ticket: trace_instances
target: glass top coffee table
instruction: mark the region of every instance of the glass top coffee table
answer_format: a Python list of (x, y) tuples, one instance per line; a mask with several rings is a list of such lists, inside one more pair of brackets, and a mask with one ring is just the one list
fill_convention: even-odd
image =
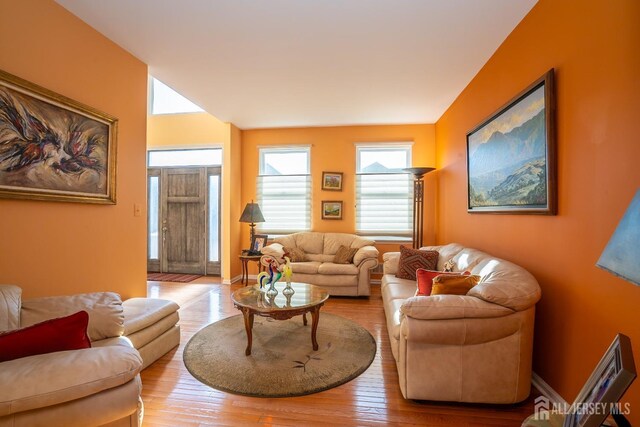
[(303, 315), (303, 325), (307, 325), (306, 313), (310, 312), (312, 317), (311, 338), (314, 351), (319, 349), (316, 337), (316, 333), (319, 321), (320, 309), (328, 298), (328, 292), (322, 288), (309, 284), (292, 282), (291, 286), (296, 292), (289, 296), (283, 295), (282, 290), (273, 298), (267, 296), (265, 292), (260, 290), (259, 285), (244, 287), (235, 291), (231, 296), (235, 307), (239, 309), (243, 314), (248, 343), (245, 353), (248, 357), (251, 353), (253, 320), (255, 315), (272, 318), (278, 320), (286, 320), (298, 315)]

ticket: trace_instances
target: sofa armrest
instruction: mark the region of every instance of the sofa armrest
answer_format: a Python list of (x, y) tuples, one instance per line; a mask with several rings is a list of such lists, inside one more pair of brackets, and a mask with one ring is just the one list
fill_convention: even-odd
[(368, 245), (360, 248), (354, 255), (353, 262), (356, 266), (360, 266), (365, 260), (370, 259), (375, 259), (376, 263), (369, 268), (374, 268), (377, 264), (378, 254), (379, 256), (379, 251), (374, 246)]
[(436, 295), (432, 296), (416, 296), (408, 298), (402, 305), (400, 310), (404, 315), (415, 319), (428, 320), (456, 319), (473, 318), (493, 318), (506, 316), (514, 313), (514, 310), (496, 304), (490, 303), (478, 298), (466, 295), (462, 296), (456, 295)]
[(391, 274), (395, 275), (397, 272), (400, 256), (400, 252), (387, 252), (383, 254), (383, 274)]
[(26, 357), (0, 363), (0, 417), (30, 410), (51, 406), (78, 399), (123, 385), (136, 378), (142, 366), (142, 360), (138, 352), (131, 346), (113, 346), (58, 352)]
[(265, 255), (273, 256), (275, 259), (279, 260), (283, 259), (284, 253), (284, 247), (282, 244), (274, 242), (262, 248), (261, 251), (262, 254)]

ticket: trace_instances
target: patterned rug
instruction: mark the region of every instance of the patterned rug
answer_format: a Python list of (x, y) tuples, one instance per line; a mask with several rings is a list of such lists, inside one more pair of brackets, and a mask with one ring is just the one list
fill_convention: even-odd
[(187, 283), (192, 281), (203, 276), (199, 275), (186, 274), (164, 273), (157, 273), (147, 272), (147, 281), (153, 281), (176, 282)]
[(308, 326), (303, 326), (301, 315), (284, 321), (256, 316), (254, 320), (252, 354), (245, 357), (247, 340), (243, 317), (238, 315), (216, 322), (197, 332), (187, 344), (184, 351), (184, 363), (191, 374), (200, 381), (216, 389), (236, 394), (259, 397), (287, 397), (311, 394), (335, 387), (347, 382), (363, 373), (373, 361), (376, 351), (376, 343), (370, 333), (359, 325), (345, 318), (321, 312), (317, 333), (318, 351), (313, 351), (311, 340), (311, 320), (308, 314)]

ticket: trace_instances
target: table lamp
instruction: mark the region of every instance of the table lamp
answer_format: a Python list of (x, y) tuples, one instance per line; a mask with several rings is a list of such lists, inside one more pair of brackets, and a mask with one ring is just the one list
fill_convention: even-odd
[(259, 205), (252, 200), (250, 203), (247, 203), (241, 216), (239, 221), (245, 223), (250, 223), (250, 244), (249, 248), (251, 248), (251, 243), (253, 243), (253, 239), (255, 234), (255, 227), (256, 223), (266, 222), (260, 209)]

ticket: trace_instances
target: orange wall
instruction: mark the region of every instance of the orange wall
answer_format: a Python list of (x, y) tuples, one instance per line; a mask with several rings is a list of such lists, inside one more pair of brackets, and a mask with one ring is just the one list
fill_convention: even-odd
[[(120, 292), (123, 298), (146, 295), (146, 210), (145, 155), (147, 97), (147, 66), (52, 1), (48, 0), (0, 0), (0, 11), (4, 18), (0, 27), (0, 69), (13, 74), (119, 118), (117, 142), (117, 205), (95, 205), (72, 203), (25, 201), (0, 199), (0, 282), (22, 285), (25, 297), (106, 290)], [(139, 217), (134, 217), (134, 204), (139, 204), (143, 211)]]
[[(617, 332), (627, 334), (633, 342), (636, 362), (640, 367), (640, 288), (596, 268), (595, 263), (640, 184), (640, 141), (640, 24), (640, 2), (634, 0), (598, 1), (540, 0), (436, 124), (439, 195), (437, 237), (439, 243), (458, 242), (510, 260), (525, 267), (536, 276), (544, 291), (537, 313), (534, 359), (534, 370), (567, 400), (571, 403)], [(467, 214), (466, 209), (466, 133), (553, 66), (556, 70), (559, 211), (557, 216)], [(632, 403), (632, 420), (640, 424), (640, 381), (636, 381), (623, 400)]]
[[(242, 131), (243, 153), (242, 176), (242, 206), (256, 198), (256, 182), (259, 166), (258, 147), (296, 144), (311, 145), (312, 205), (312, 230), (320, 232), (332, 232), (355, 233), (355, 193), (356, 143), (397, 142), (413, 142), (412, 161), (414, 166), (435, 166), (435, 125), (421, 125), (344, 126), (334, 127), (288, 128), (247, 130)], [(435, 181), (430, 174), (425, 176), (425, 245), (433, 243), (435, 239), (434, 222)], [(321, 220), (321, 204), (322, 200), (343, 200), (343, 220)], [(343, 172), (343, 192), (326, 191), (321, 188), (323, 171)], [(245, 226), (242, 230), (242, 246), (247, 248), (249, 240), (249, 228)], [(378, 245), (380, 250), (398, 250), (398, 244), (394, 245)]]

